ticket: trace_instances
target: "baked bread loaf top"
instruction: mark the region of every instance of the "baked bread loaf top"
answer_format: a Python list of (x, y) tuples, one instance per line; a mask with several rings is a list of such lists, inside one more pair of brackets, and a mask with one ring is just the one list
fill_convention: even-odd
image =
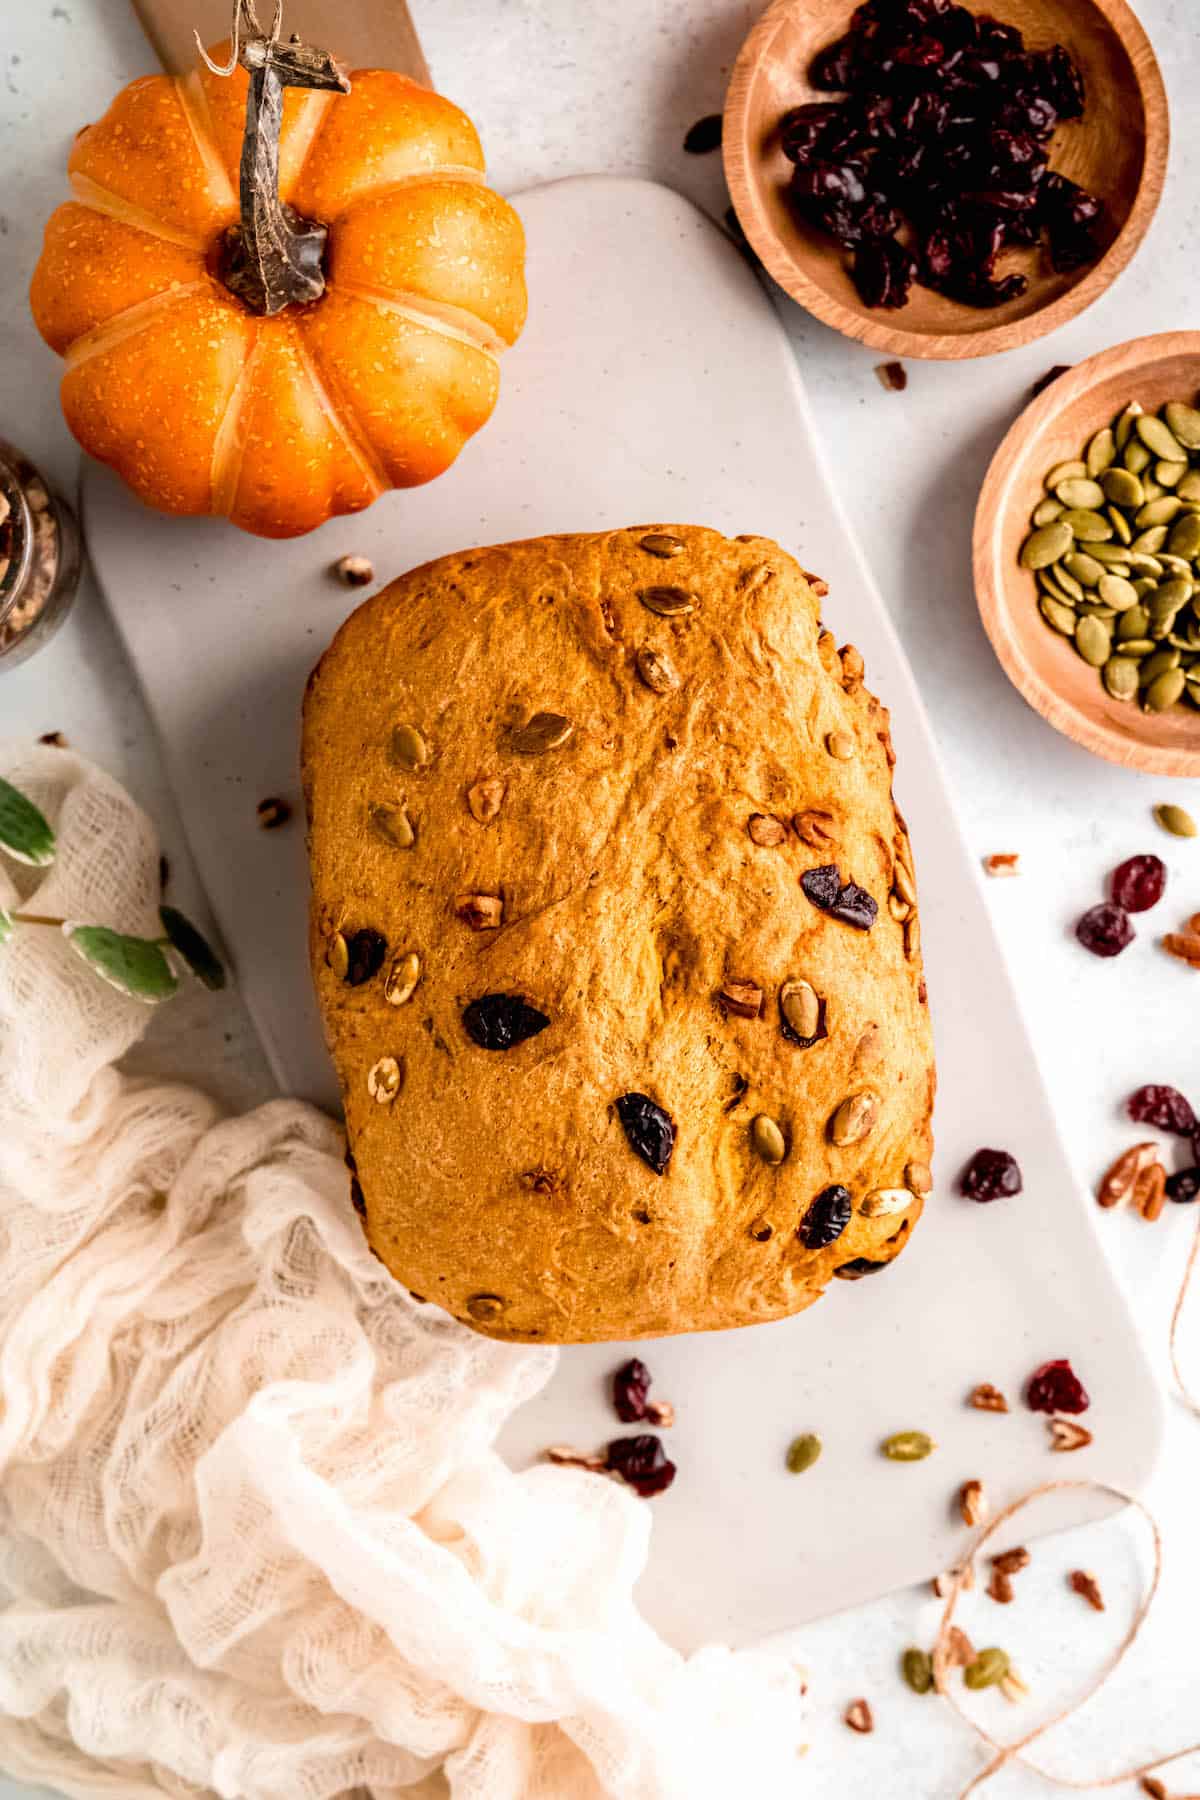
[(934, 1074), (909, 843), (892, 800), (888, 714), (863, 685), (861, 656), (819, 629), (817, 583), (771, 541), (682, 526), (652, 526), (466, 551), (412, 571), (361, 606), (339, 631), (308, 685), (303, 749), (310, 832), (313, 970), (328, 1039), (342, 1085), (358, 1203), (372, 1247), (403, 1284), (493, 1337), (563, 1342), (629, 1338), (756, 1323), (807, 1307), (835, 1273), (852, 1277), (888, 1264), (905, 1242), (928, 1190)]

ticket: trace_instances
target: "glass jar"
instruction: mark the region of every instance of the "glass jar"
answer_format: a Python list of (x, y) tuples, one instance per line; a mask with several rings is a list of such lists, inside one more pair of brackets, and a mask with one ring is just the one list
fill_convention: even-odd
[(64, 620), (78, 587), (81, 557), (79, 533), (73, 512), (20, 452), (0, 437), (0, 672), (17, 665), (43, 645)]

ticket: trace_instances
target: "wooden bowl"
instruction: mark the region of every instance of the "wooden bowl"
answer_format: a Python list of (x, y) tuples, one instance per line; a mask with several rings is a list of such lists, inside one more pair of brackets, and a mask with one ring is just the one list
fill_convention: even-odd
[(1151, 45), (1126, 0), (982, 0), (972, 7), (1022, 29), (1031, 48), (1065, 44), (1082, 70), (1087, 95), (1084, 121), (1064, 125), (1054, 134), (1051, 166), (1104, 199), (1110, 241), (1101, 261), (1079, 272), (1055, 274), (1042, 248), (1005, 250), (1001, 264), (1004, 271), (1020, 270), (1030, 277), (1026, 294), (994, 309), (973, 309), (915, 284), (908, 304), (896, 311), (865, 307), (848, 273), (848, 253), (832, 239), (795, 217), (785, 194), (791, 168), (779, 145), (779, 121), (793, 106), (830, 96), (812, 89), (806, 75), (814, 54), (845, 32), (854, 0), (775, 0), (745, 42), (733, 70), (724, 111), (723, 152), (729, 190), (745, 235), (764, 266), (793, 299), (842, 333), (895, 357), (948, 359), (972, 357), (1021, 346), (1065, 323), (1093, 302), (1129, 262), (1145, 234), (1162, 193), (1170, 134), (1165, 89)]
[(974, 526), (974, 572), (980, 615), (1002, 666), (1027, 702), (1061, 732), (1111, 762), (1171, 776), (1200, 776), (1200, 712), (1184, 704), (1155, 715), (1109, 697), (1097, 672), (1082, 661), (1068, 642), (1047, 626), (1038, 611), (1035, 578), (1017, 562), (1034, 507), (1044, 495), (1044, 476), (1057, 463), (1078, 457), (1089, 438), (1136, 398), (1149, 413), (1173, 398), (1196, 404), (1200, 383), (1200, 332), (1171, 332), (1134, 340), (1096, 355), (1061, 376), (1024, 410), (997, 450), (981, 491)]

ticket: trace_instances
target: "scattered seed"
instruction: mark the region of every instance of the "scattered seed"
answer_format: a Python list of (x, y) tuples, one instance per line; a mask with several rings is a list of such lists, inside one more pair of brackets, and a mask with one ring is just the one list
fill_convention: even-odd
[(973, 1388), (968, 1398), (968, 1403), (973, 1409), (1002, 1413), (1008, 1413), (1010, 1409), (1006, 1398), (1000, 1389), (989, 1383), (982, 1383)]
[(656, 615), (669, 618), (686, 616), (695, 611), (698, 603), (696, 595), (680, 587), (666, 586), (652, 586), (640, 591), (638, 598), (643, 606)]
[(881, 1446), (882, 1454), (889, 1460), (904, 1462), (924, 1461), (936, 1448), (935, 1440), (923, 1431), (909, 1430), (896, 1433), (885, 1439)]
[(292, 809), (288, 800), (278, 797), (269, 797), (259, 802), (256, 809), (259, 826), (265, 830), (277, 829), (288, 823), (292, 816)]
[(814, 988), (806, 980), (790, 979), (781, 986), (779, 998), (783, 1034), (803, 1047), (810, 1047), (821, 1035), (822, 1003)]
[(349, 969), (349, 949), (347, 937), (342, 932), (336, 932), (331, 935), (326, 952), (326, 962), (338, 979), (345, 980)]
[(909, 1647), (903, 1654), (901, 1661), (901, 1669), (904, 1680), (911, 1690), (918, 1695), (924, 1695), (933, 1689), (934, 1683), (933, 1662), (929, 1653), (917, 1647)]
[(910, 1191), (919, 1197), (924, 1197), (931, 1192), (933, 1184), (932, 1172), (928, 1164), (918, 1161), (911, 1161), (906, 1166), (904, 1173), (905, 1184)]
[(1104, 1600), (1097, 1580), (1094, 1574), (1080, 1570), (1071, 1571), (1068, 1580), (1072, 1590), (1086, 1600), (1093, 1610), (1101, 1612), (1106, 1610)]
[(499, 815), (506, 792), (506, 784), (501, 779), (493, 777), (476, 782), (467, 792), (468, 807), (474, 819), (481, 824), (489, 823)]
[(1009, 1575), (994, 1567), (987, 1590), (987, 1595), (999, 1604), (1010, 1604), (1014, 1598), (1014, 1591), (1012, 1581)]
[(1028, 1549), (1023, 1546), (1019, 1546), (992, 1558), (993, 1565), (1000, 1573), (1010, 1577), (1022, 1571), (1029, 1566), (1031, 1559)]
[(810, 1432), (800, 1435), (791, 1442), (786, 1455), (786, 1465), (788, 1470), (795, 1474), (803, 1473), (814, 1465), (822, 1453), (822, 1441), (818, 1435)]
[(523, 756), (539, 756), (564, 745), (572, 736), (574, 729), (572, 722), (564, 716), (543, 710), (532, 715), (525, 724), (510, 730), (507, 741), (510, 749)]
[(973, 1691), (979, 1691), (1000, 1683), (1009, 1673), (1011, 1665), (1007, 1653), (996, 1647), (989, 1647), (979, 1652), (974, 1659), (963, 1671), (964, 1686)]
[(718, 996), (719, 1001), (726, 1013), (750, 1019), (758, 1018), (762, 1009), (763, 992), (760, 986), (752, 981), (730, 978), (724, 982)]
[(1187, 462), (1187, 453), (1167, 423), (1154, 415), (1144, 414), (1136, 420), (1135, 430), (1138, 437), (1154, 456), (1175, 462)]
[(1019, 873), (1019, 853), (991, 853), (983, 859), (984, 870), (990, 877), (1016, 877)]
[(471, 1317), (481, 1322), (489, 1321), (497, 1317), (505, 1310), (506, 1302), (496, 1294), (480, 1293), (469, 1297), (467, 1303), (467, 1310)]
[(999, 1690), (1010, 1703), (1017, 1703), (1029, 1697), (1030, 1690), (1028, 1685), (1010, 1664), (1008, 1672), (1001, 1678), (998, 1684)]
[(1101, 1208), (1110, 1209), (1122, 1205), (1132, 1196), (1136, 1180), (1143, 1170), (1157, 1159), (1157, 1145), (1153, 1142), (1143, 1142), (1122, 1153), (1112, 1164), (1100, 1182), (1097, 1192), (1097, 1198)]
[(838, 729), (827, 734), (825, 742), (829, 754), (838, 760), (849, 760), (854, 757), (856, 747), (854, 737), (849, 733)]
[(753, 813), (749, 818), (747, 828), (751, 840), (757, 845), (764, 847), (775, 847), (784, 841), (787, 834), (785, 824), (771, 814)]
[(868, 1089), (846, 1097), (835, 1110), (829, 1122), (828, 1131), (831, 1142), (838, 1147), (848, 1147), (862, 1141), (869, 1135), (877, 1120), (881, 1102), (877, 1094)]
[(410, 723), (400, 723), (393, 728), (391, 746), (393, 760), (403, 769), (414, 772), (426, 766), (430, 759), (429, 749), (421, 732)]
[(1183, 808), (1173, 803), (1160, 803), (1153, 808), (1153, 814), (1160, 827), (1171, 835), (1182, 838), (1191, 838), (1197, 835), (1198, 827), (1190, 814)]
[(653, 692), (661, 695), (672, 691), (679, 686), (679, 677), (669, 657), (663, 652), (648, 646), (643, 646), (636, 654), (636, 666), (639, 677), (645, 686)]
[(414, 952), (408, 952), (397, 956), (393, 961), (384, 983), (384, 997), (389, 1004), (399, 1007), (411, 999), (420, 979), (421, 965), (419, 956)]
[(379, 1059), (370, 1069), (367, 1079), (368, 1094), (379, 1104), (390, 1105), (399, 1094), (402, 1083), (402, 1070), (399, 1062), (394, 1056), (386, 1056)]
[(670, 559), (682, 553), (685, 547), (683, 541), (672, 534), (653, 532), (647, 534), (640, 539), (640, 547), (650, 554), (663, 559)]
[(885, 390), (899, 392), (905, 390), (908, 384), (908, 374), (902, 363), (897, 360), (875, 366), (875, 373)]
[(499, 896), (479, 893), (463, 893), (456, 897), (454, 905), (456, 916), (476, 931), (498, 929), (503, 921), (503, 900)]
[(369, 810), (369, 823), (374, 833), (394, 848), (407, 849), (412, 848), (416, 841), (416, 833), (414, 825), (408, 814), (406, 805), (395, 806), (375, 804)]
[(332, 573), (345, 585), (351, 587), (360, 587), (370, 584), (374, 579), (374, 569), (372, 563), (366, 557), (359, 555), (345, 555), (332, 565)]
[(874, 1721), (869, 1703), (862, 1697), (851, 1702), (844, 1713), (844, 1721), (851, 1729), (860, 1734), (870, 1734), (874, 1729)]
[(1021, 552), (1020, 560), (1023, 567), (1033, 570), (1046, 568), (1055, 563), (1071, 549), (1075, 536), (1071, 526), (1058, 519), (1037, 529), (1026, 539)]
[(818, 850), (828, 849), (836, 843), (833, 815), (819, 809), (809, 809), (793, 815), (792, 825), (801, 841)]
[(787, 1153), (787, 1141), (777, 1121), (765, 1114), (759, 1114), (752, 1120), (750, 1136), (753, 1147), (760, 1158), (769, 1165), (776, 1166), (783, 1162)]
[(861, 1217), (869, 1218), (890, 1216), (906, 1210), (913, 1204), (915, 1196), (906, 1187), (893, 1189), (878, 1189), (868, 1192), (861, 1201), (859, 1209)]

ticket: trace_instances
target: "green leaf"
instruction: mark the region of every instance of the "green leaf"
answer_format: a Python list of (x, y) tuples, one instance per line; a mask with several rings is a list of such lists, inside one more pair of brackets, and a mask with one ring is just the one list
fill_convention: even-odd
[(55, 854), (55, 838), (51, 826), (39, 809), (17, 789), (0, 777), (0, 846), (18, 861), (36, 867), (43, 867), (53, 862)]
[(98, 975), (116, 989), (151, 1004), (156, 1004), (176, 993), (179, 985), (160, 946), (151, 940), (121, 934), (106, 927), (64, 924), (63, 930), (72, 949), (86, 961)]
[(6, 943), (12, 935), (15, 928), (13, 919), (9, 913), (0, 907), (0, 946)]
[(160, 918), (165, 932), (172, 946), (184, 960), (193, 975), (207, 988), (214, 991), (222, 989), (226, 982), (226, 972), (222, 963), (200, 931), (176, 908), (164, 904), (160, 909)]

